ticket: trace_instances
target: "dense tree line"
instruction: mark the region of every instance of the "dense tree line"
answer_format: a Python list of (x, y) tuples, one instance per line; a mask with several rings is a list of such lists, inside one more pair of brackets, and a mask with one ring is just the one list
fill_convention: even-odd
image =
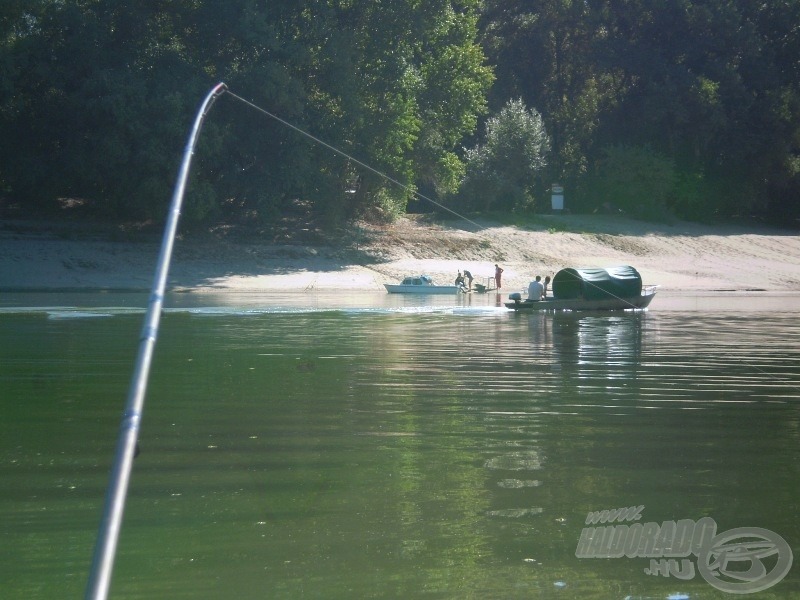
[[(477, 0), (181, 0), (142, 2), (114, 0), (35, 0), (6, 3), (0, 9), (0, 63), (7, 92), (0, 100), (0, 178), (6, 194), (29, 206), (46, 204), (59, 197), (87, 198), (108, 214), (123, 217), (159, 217), (168, 198), (186, 135), (201, 97), (220, 79), (237, 93), (391, 176), (412, 189), (420, 185), (443, 194), (456, 190), (464, 169), (457, 154), (462, 138), (475, 130), (493, 77), (477, 41)], [(232, 101), (218, 102), (205, 126), (192, 179), (192, 201), (187, 203), (188, 217), (207, 218), (235, 212), (268, 218), (299, 201), (336, 220), (370, 209), (388, 215), (404, 210), (409, 192), (368, 173), (286, 127)]]
[(499, 107), (506, 98), (519, 96), (542, 112), (552, 139), (551, 176), (564, 182), (578, 206), (587, 209), (612, 201), (628, 210), (654, 214), (667, 209), (692, 219), (758, 213), (782, 220), (800, 216), (800, 1), (782, 0), (755, 3), (715, 0), (488, 0), (482, 24), (485, 46), (497, 74), (491, 105)]
[(757, 3), (708, 0), (179, 0), (142, 2), (119, 0), (6, 0), (0, 7), (0, 195), (30, 212), (51, 207), (58, 198), (81, 198), (111, 218), (160, 218), (168, 201), (182, 147), (199, 101), (218, 80), (235, 92), (404, 183), (402, 189), (229, 97), (217, 103), (202, 132), (186, 213), (195, 220), (252, 216), (267, 221), (301, 203), (332, 222), (364, 214), (391, 216), (404, 211), (414, 189), (459, 210), (542, 210), (549, 183), (562, 182), (571, 210), (593, 210), (606, 206), (652, 218), (668, 213), (703, 219), (758, 213), (787, 222), (800, 216), (800, 2), (793, 0)]

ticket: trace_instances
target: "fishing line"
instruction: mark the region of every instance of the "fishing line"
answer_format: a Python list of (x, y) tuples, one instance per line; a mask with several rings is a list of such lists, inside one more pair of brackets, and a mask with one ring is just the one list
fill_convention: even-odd
[[(399, 187), (412, 195), (446, 211), (476, 227), (479, 233), (486, 231), (486, 227), (482, 226), (469, 218), (446, 206), (413, 189), (387, 174), (354, 157), (346, 152), (319, 138), (284, 119), (227, 89), (225, 91), (228, 95), (270, 118), (271, 118), (320, 145), (379, 176)], [(606, 294), (626, 303), (632, 308), (636, 306), (626, 300), (606, 291)], [(585, 283), (592, 287), (600, 288), (592, 282), (586, 281)]]
[[(221, 94), (227, 94), (268, 117), (273, 119), (322, 146), (394, 184), (412, 195), (446, 211), (476, 227), (479, 233), (488, 229), (465, 216), (417, 191), (387, 174), (377, 169), (319, 138), (271, 112), (236, 94), (226, 87)], [(636, 308), (632, 303), (605, 290), (608, 295), (628, 304), (632, 308)], [(589, 281), (584, 281), (587, 285), (600, 289), (597, 285)], [(754, 365), (749, 365), (755, 370), (768, 374)]]
[[(480, 233), (488, 229), (465, 216), (417, 191), (387, 174), (358, 159), (344, 151), (330, 144), (284, 119), (225, 88), (222, 92), (227, 94), (268, 117), (273, 119), (322, 146), (394, 184), (412, 195), (448, 212), (476, 227)], [(584, 280), (585, 284), (603, 291), (608, 295), (628, 304), (632, 308), (636, 308), (635, 305), (622, 298), (604, 290), (592, 282)], [(748, 365), (754, 370), (766, 375), (769, 374), (755, 365)]]
[(226, 89), (227, 94), (256, 110), (290, 128), (296, 132), (310, 139), (337, 154), (344, 157), (375, 174), (396, 185), (417, 198), (424, 200), (456, 216), (473, 225), (480, 231), (487, 229), (463, 215), (413, 189), (385, 173), (361, 161), (349, 154), (287, 121)]

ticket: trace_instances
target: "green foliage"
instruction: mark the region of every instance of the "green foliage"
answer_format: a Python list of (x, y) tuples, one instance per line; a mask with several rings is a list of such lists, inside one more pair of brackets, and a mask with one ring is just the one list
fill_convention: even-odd
[(672, 208), (677, 216), (685, 219), (701, 221), (709, 221), (713, 214), (712, 204), (707, 200), (711, 197), (711, 190), (706, 178), (702, 173), (692, 172), (682, 172), (677, 175), (675, 188), (673, 196)]
[(604, 150), (611, 146), (648, 147), (673, 161), (680, 178), (673, 205), (679, 213), (718, 216), (767, 211), (781, 219), (800, 216), (800, 178), (794, 177), (791, 165), (800, 152), (800, 68), (796, 58), (800, 52), (800, 2), (737, 3), (724, 0), (697, 2), (608, 2), (487, 0), (482, 23), (487, 52), (496, 69), (497, 81), (490, 99), (493, 106), (515, 95), (540, 109), (552, 139), (551, 178), (583, 193), (570, 203), (571, 210), (581, 203), (586, 210), (596, 207), (597, 198), (592, 195), (596, 164), (605, 161)]
[(671, 202), (671, 208), (677, 216), (685, 219), (711, 223), (721, 217), (752, 215), (752, 199), (758, 196), (758, 190), (753, 188), (753, 183), (749, 178), (747, 173), (729, 173), (723, 176), (694, 172), (682, 172), (678, 174), (676, 185)]
[(607, 209), (616, 209), (639, 218), (660, 220), (666, 217), (667, 205), (675, 190), (677, 179), (672, 161), (646, 147), (610, 146), (604, 150), (602, 160), (598, 163), (594, 179), (593, 191), (599, 206), (603, 206)]
[[(9, 92), (0, 98), (0, 184), (31, 210), (63, 195), (88, 199), (103, 213), (120, 218), (162, 218), (196, 107), (214, 83), (223, 79), (231, 90), (392, 176), (412, 190), (420, 181), (443, 193), (453, 190), (464, 169), (455, 152), (464, 136), (474, 132), (492, 77), (476, 42), (478, 1), (404, 0), (389, 3), (375, 0), (273, 0), (177, 0), (167, 3), (131, 3), (114, 0), (46, 0), (25, 3), (15, 0), (0, 10), (0, 83)], [(388, 215), (404, 211), (410, 192), (373, 178), (356, 193), (347, 192), (350, 179), (367, 176), (343, 158), (224, 96), (205, 123), (194, 165), (185, 214), (189, 219), (257, 217), (270, 220), (295, 206), (304, 205), (334, 221), (377, 208)]]
[[(99, 212), (115, 218), (162, 218), (197, 104), (217, 81), (224, 80), (231, 90), (386, 173), (412, 190), (419, 188), (470, 208), (529, 209), (544, 182), (561, 181), (570, 190), (569, 209), (595, 210), (602, 194), (615, 196), (624, 185), (657, 191), (647, 210), (671, 209), (681, 216), (706, 219), (761, 212), (787, 223), (800, 215), (800, 2), (706, 2), (517, 0), (175, 0), (168, 2), (121, 2), (117, 0), (6, 0), (0, 9), (0, 190), (31, 211), (54, 205), (62, 196), (86, 199)], [(309, 207), (332, 222), (373, 211), (389, 215), (402, 211), (411, 195), (229, 98), (222, 98), (205, 125), (192, 174), (188, 219), (275, 218), (297, 206)], [(540, 111), (540, 155), (549, 163), (531, 161), (519, 128), (506, 102), (509, 97)], [(615, 147), (643, 160), (649, 180), (612, 170), (621, 159)], [(669, 197), (657, 190), (669, 187), (653, 159), (670, 161), (675, 182)], [(479, 119), (491, 115), (486, 138), (470, 150)], [(347, 187), (354, 178), (363, 182), (354, 194)]]
[(488, 119), (485, 128), (484, 143), (466, 151), (467, 168), (462, 193), (463, 202), (471, 209), (490, 210), (495, 209), (516, 210), (533, 207), (535, 189), (538, 177), (546, 165), (546, 157), (549, 146), (549, 140), (539, 113), (534, 110), (528, 110), (520, 99), (509, 101), (499, 114)]
[(90, 3), (66, 2), (41, 2), (38, 11), (20, 14), (16, 29), (27, 23), (24, 33), (8, 38), (0, 50), (12, 66), (10, 75), (18, 91), (0, 109), (0, 136), (17, 142), (0, 146), (3, 177), (7, 179), (14, 195), (31, 205), (46, 205), (57, 196), (75, 196), (91, 200), (104, 215), (146, 217), (168, 197), (177, 166), (179, 140), (186, 135), (186, 122), (177, 121), (175, 113), (185, 116), (200, 95), (193, 95), (194, 89), (175, 90), (169, 80), (180, 79), (187, 72), (179, 47), (174, 46), (172, 15), (161, 13), (158, 23), (150, 8), (134, 7), (106, 0)]

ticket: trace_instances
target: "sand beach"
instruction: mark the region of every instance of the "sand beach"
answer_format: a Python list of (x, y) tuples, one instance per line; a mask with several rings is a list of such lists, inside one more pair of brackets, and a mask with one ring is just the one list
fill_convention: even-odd
[[(563, 267), (631, 265), (639, 269), (645, 284), (658, 284), (663, 291), (763, 292), (800, 292), (800, 235), (797, 231), (769, 228), (755, 224), (709, 226), (691, 223), (653, 224), (619, 216), (599, 215), (543, 215), (532, 225), (521, 227), (488, 222), (435, 222), (406, 216), (389, 225), (355, 224), (343, 242), (331, 246), (265, 243), (251, 236), (238, 240), (236, 235), (194, 236), (181, 234), (176, 242), (170, 269), (169, 289), (191, 293), (252, 292), (378, 291), (408, 275), (426, 273), (438, 283), (451, 283), (459, 270), (469, 269), (477, 282), (485, 283), (498, 263), (504, 270), (501, 292), (520, 291), (536, 275), (551, 275)], [(151, 286), (161, 242), (160, 234), (127, 238), (82, 227), (0, 220), (0, 291), (75, 290), (147, 290)]]

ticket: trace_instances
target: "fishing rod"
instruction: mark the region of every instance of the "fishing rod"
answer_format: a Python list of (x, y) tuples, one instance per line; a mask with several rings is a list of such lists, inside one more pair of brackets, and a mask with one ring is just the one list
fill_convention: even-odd
[(171, 257), (182, 203), (195, 146), (204, 120), (215, 100), (227, 90), (225, 83), (218, 83), (208, 94), (199, 109), (185, 149), (172, 199), (167, 223), (164, 232), (148, 307), (141, 333), (137, 359), (129, 390), (126, 407), (123, 414), (119, 437), (97, 541), (85, 596), (86, 600), (105, 600), (108, 595), (133, 462), (136, 453), (140, 423), (144, 404), (147, 382), (157, 336)]

